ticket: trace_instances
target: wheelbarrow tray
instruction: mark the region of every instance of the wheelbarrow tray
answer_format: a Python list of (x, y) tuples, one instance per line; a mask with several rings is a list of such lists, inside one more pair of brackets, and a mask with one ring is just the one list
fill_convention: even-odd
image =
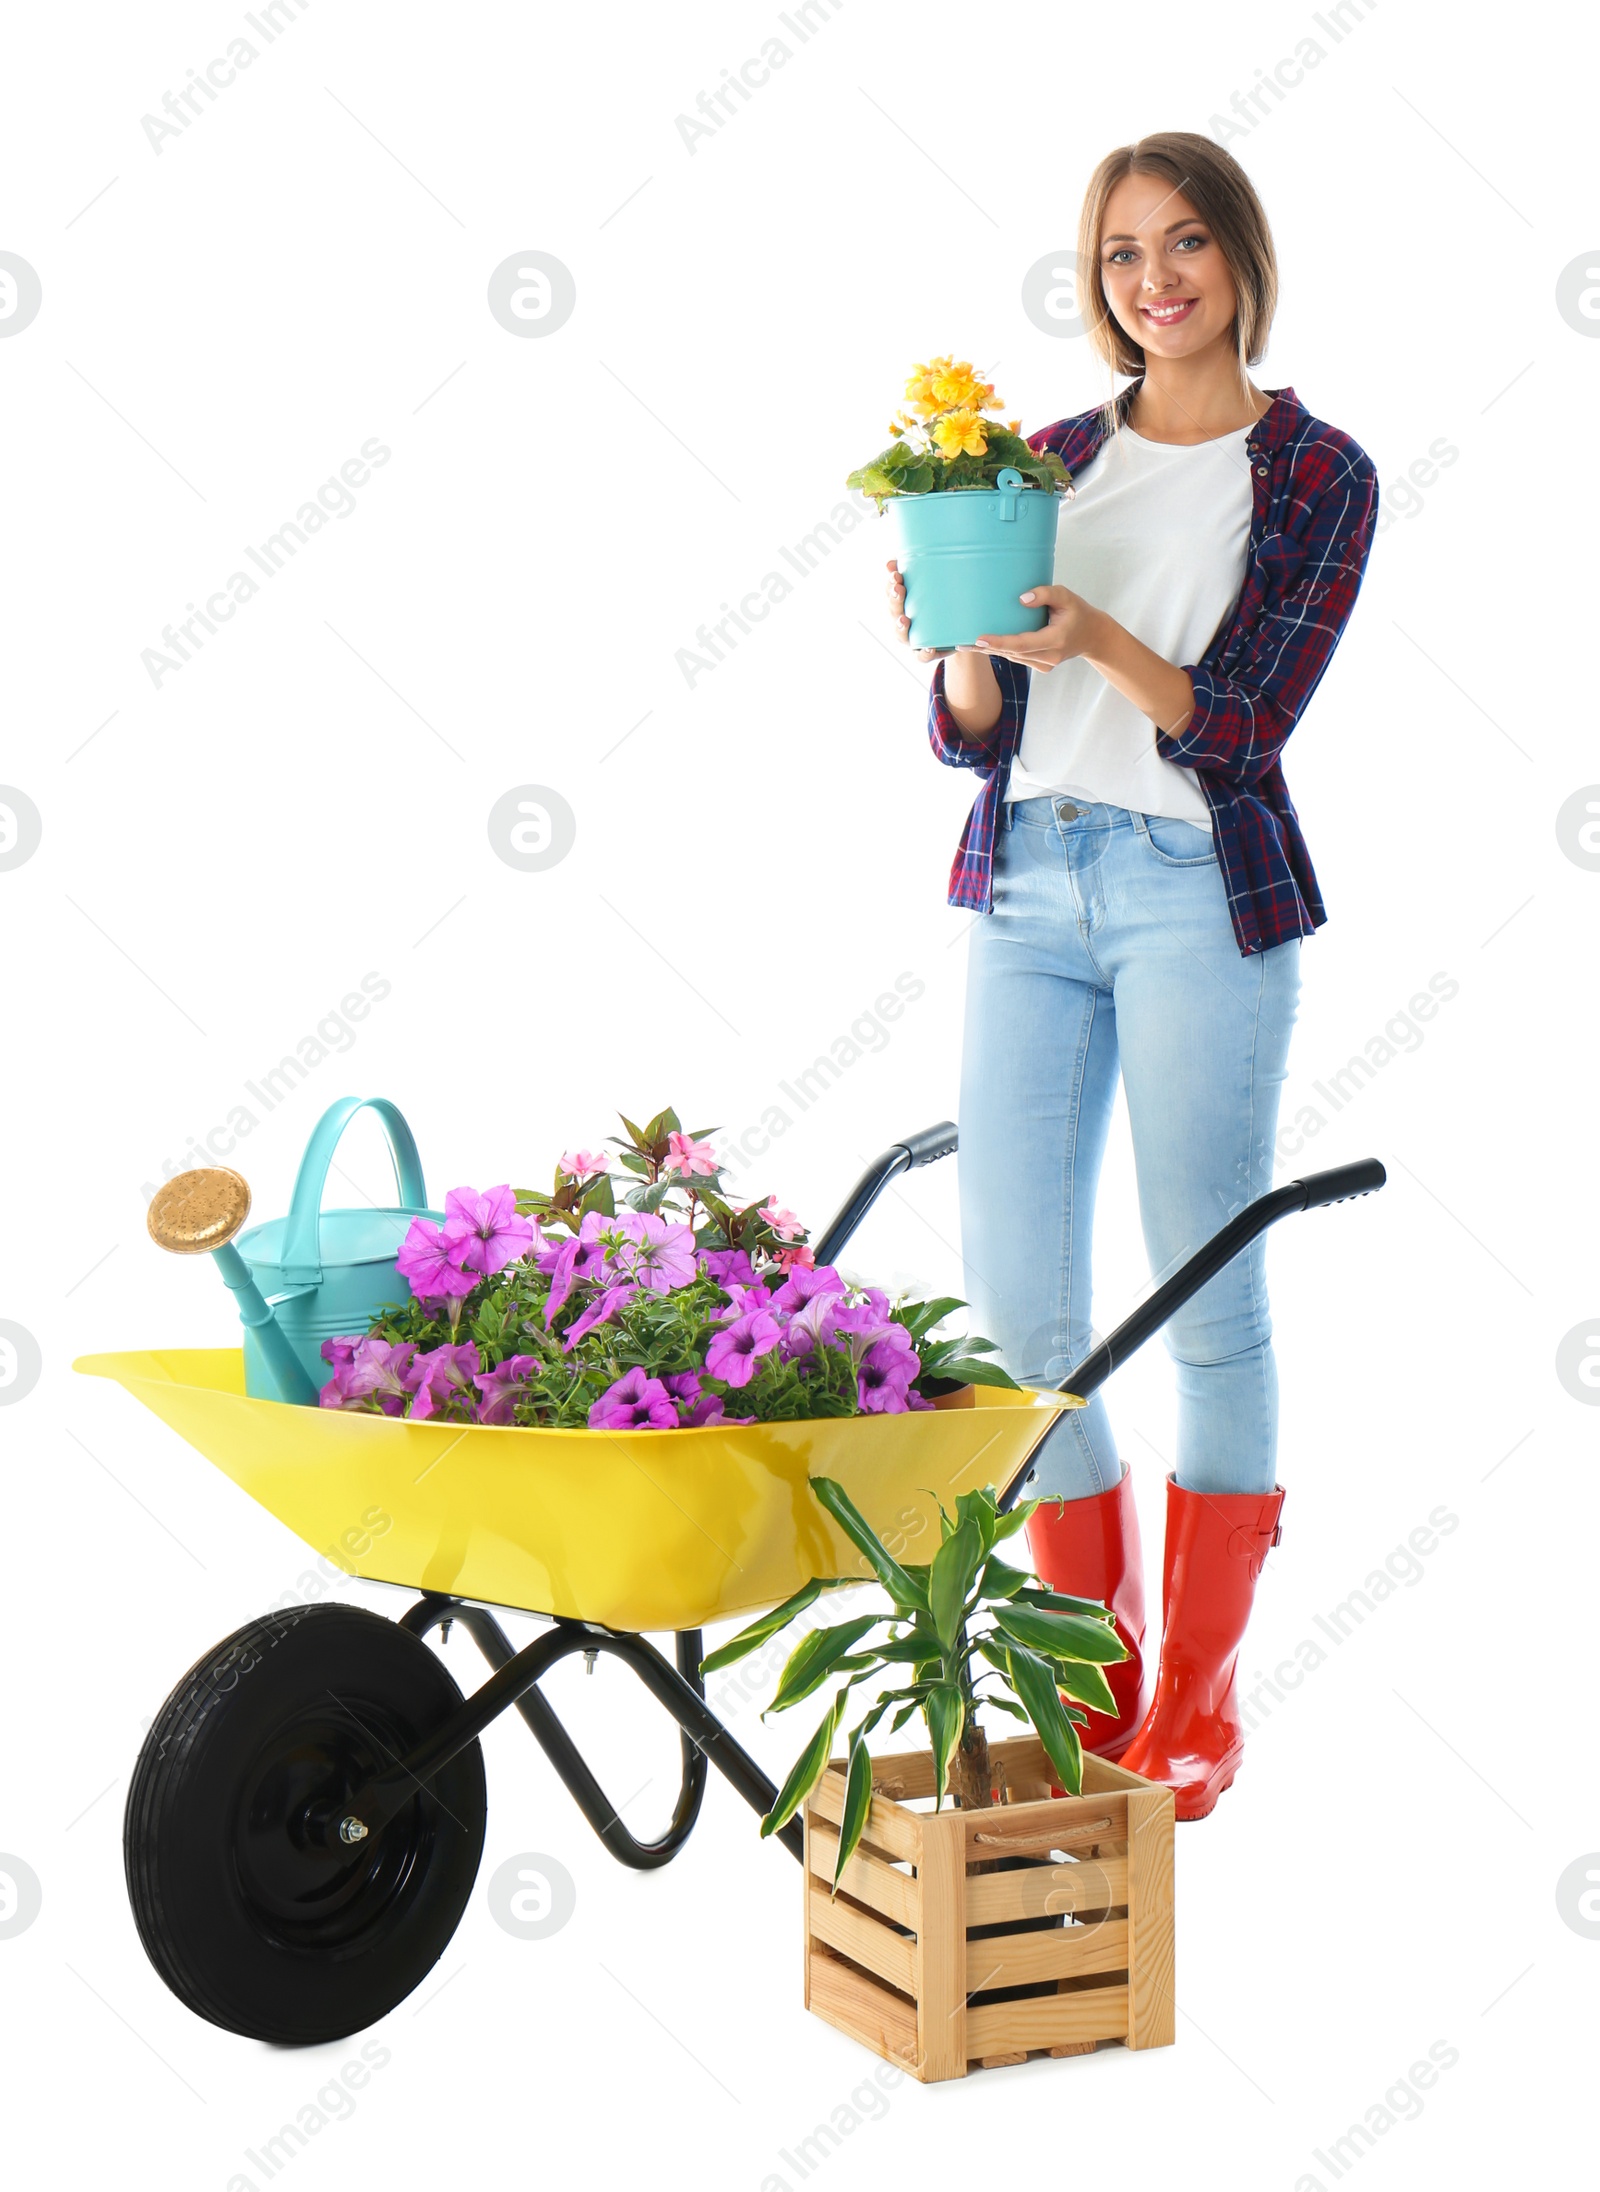
[(300, 1407), (246, 1397), (240, 1349), (186, 1349), (86, 1355), (73, 1368), (119, 1382), (267, 1510), (351, 1576), (636, 1632), (686, 1631), (772, 1607), (814, 1576), (870, 1576), (865, 1562), (808, 1489), (810, 1476), (832, 1476), (902, 1559), (931, 1559), (940, 1542), (937, 1505), (984, 1484), (1009, 1489), (1067, 1401), (1060, 1393), (978, 1386), (934, 1411), (771, 1424), (625, 1432), (461, 1426)]

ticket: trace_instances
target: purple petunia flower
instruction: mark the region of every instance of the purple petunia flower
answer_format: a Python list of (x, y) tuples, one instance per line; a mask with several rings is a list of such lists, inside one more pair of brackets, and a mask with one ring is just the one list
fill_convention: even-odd
[(473, 1381), (479, 1389), (478, 1422), (487, 1425), (504, 1426), (513, 1423), (513, 1405), (519, 1390), (531, 1376), (542, 1372), (543, 1364), (533, 1355), (519, 1354), (510, 1357), (489, 1371), (476, 1374)]
[(698, 1373), (692, 1371), (666, 1375), (661, 1382), (677, 1404), (680, 1427), (699, 1427), (723, 1421), (724, 1407), (720, 1396), (704, 1393)]
[(446, 1344), (416, 1356), (412, 1369), (416, 1378), (416, 1388), (409, 1412), (413, 1421), (439, 1416), (459, 1418), (463, 1403), (475, 1415), (477, 1402), (471, 1386), (482, 1369), (478, 1349), (470, 1343)]
[(776, 1318), (766, 1308), (758, 1308), (713, 1337), (707, 1352), (706, 1371), (734, 1388), (746, 1385), (754, 1374), (759, 1358), (778, 1345), (783, 1332)]
[(568, 1351), (591, 1330), (599, 1325), (609, 1321), (619, 1308), (639, 1291), (638, 1286), (630, 1282), (613, 1285), (596, 1296), (564, 1336), (563, 1344)]
[(670, 1224), (656, 1214), (625, 1210), (610, 1222), (609, 1230), (623, 1237), (610, 1251), (610, 1267), (656, 1293), (666, 1293), (691, 1282), (697, 1274), (691, 1227), (684, 1223)]
[(459, 1244), (445, 1235), (437, 1224), (425, 1218), (413, 1219), (397, 1257), (397, 1270), (419, 1300), (434, 1301), (466, 1297), (478, 1282), (478, 1273), (464, 1269)]
[[(349, 1356), (334, 1362), (334, 1377), (320, 1390), (319, 1405), (333, 1408), (367, 1410), (375, 1397), (386, 1416), (404, 1415), (417, 1383), (414, 1362), (417, 1350), (413, 1342), (395, 1345), (376, 1337), (363, 1337), (355, 1342)], [(324, 1344), (325, 1355), (329, 1344), (340, 1350), (347, 1344), (338, 1340)]]
[(552, 1284), (545, 1311), (547, 1321), (563, 1307), (576, 1281), (597, 1278), (605, 1263), (608, 1251), (599, 1235), (614, 1222), (599, 1212), (588, 1212), (582, 1218), (578, 1232), (557, 1244), (548, 1244), (536, 1259), (537, 1269), (552, 1276)]
[(516, 1211), (514, 1194), (508, 1183), (479, 1194), (469, 1188), (452, 1189), (446, 1197), (443, 1237), (452, 1244), (451, 1252), (462, 1269), (484, 1275), (494, 1274), (529, 1252), (537, 1235), (532, 1223)]
[(857, 1364), (858, 1394), (863, 1412), (907, 1412), (907, 1393), (920, 1368), (920, 1362), (903, 1327), (894, 1326), (892, 1330), (901, 1334), (902, 1345), (886, 1336), (867, 1348)]
[(611, 1429), (633, 1429), (678, 1427), (678, 1407), (659, 1379), (648, 1377), (642, 1367), (635, 1367), (613, 1383), (590, 1408), (587, 1421), (590, 1428)]
[(793, 1267), (773, 1298), (773, 1306), (777, 1310), (794, 1312), (819, 1295), (844, 1295), (847, 1291), (846, 1284), (833, 1265), (816, 1267)]
[(702, 1250), (699, 1259), (704, 1270), (723, 1287), (735, 1284), (747, 1286), (756, 1284), (756, 1275), (747, 1250)]

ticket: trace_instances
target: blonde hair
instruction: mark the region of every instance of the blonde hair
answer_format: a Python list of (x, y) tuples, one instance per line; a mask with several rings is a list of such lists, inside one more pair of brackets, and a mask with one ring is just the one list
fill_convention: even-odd
[[(1237, 289), (1235, 331), (1240, 382), (1265, 353), (1278, 295), (1277, 261), (1267, 217), (1250, 179), (1230, 154), (1208, 138), (1189, 132), (1161, 132), (1116, 149), (1101, 160), (1089, 182), (1080, 217), (1078, 244), (1079, 287), (1085, 328), (1093, 348), (1114, 373), (1143, 377), (1146, 353), (1118, 323), (1105, 297), (1100, 255), (1107, 203), (1115, 186), (1130, 174), (1149, 175), (1181, 192), (1210, 230)], [(1119, 398), (1110, 398), (1108, 425), (1119, 424)]]

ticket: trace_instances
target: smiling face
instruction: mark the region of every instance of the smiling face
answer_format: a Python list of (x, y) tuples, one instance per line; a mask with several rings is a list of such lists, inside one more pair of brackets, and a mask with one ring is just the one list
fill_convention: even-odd
[(1218, 341), (1232, 349), (1238, 298), (1235, 283), (1210, 228), (1180, 191), (1157, 176), (1130, 173), (1117, 182), (1107, 199), (1099, 256), (1101, 278), (1109, 308), (1126, 335), (1152, 358), (1189, 358)]

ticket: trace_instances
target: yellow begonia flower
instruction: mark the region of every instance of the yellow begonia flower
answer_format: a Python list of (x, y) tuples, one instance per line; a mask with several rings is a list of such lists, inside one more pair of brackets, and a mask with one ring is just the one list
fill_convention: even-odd
[(1021, 434), (1021, 423), (1020, 419), (1006, 421), (1007, 431), (1013, 434)]
[(961, 454), (981, 457), (987, 450), (987, 440), (984, 420), (973, 410), (964, 408), (953, 411), (933, 427), (933, 438), (943, 456), (950, 460)]

